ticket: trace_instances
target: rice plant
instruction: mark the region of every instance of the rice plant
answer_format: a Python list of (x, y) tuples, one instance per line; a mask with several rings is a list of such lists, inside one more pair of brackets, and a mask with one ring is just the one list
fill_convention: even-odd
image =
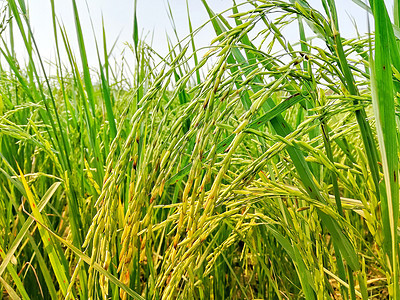
[[(335, 0), (321, 0), (323, 11), (318, 10), (305, 0), (250, 0), (233, 3), (227, 12), (213, 12), (212, 1), (201, 0), (210, 20), (199, 28), (192, 28), (189, 0), (187, 4), (189, 36), (169, 38), (169, 55), (161, 57), (142, 35), (135, 11), (133, 40), (126, 46), (135, 58), (134, 65), (122, 58), (113, 65), (112, 46), (105, 44), (107, 31), (103, 22), (102, 38), (96, 36), (97, 64), (94, 72), (89, 66), (81, 19), (76, 0), (71, 0), (76, 32), (68, 32), (56, 16), (56, 1), (50, 0), (57, 57), (52, 63), (56, 75), (49, 76), (30, 23), (29, 8), (23, 0), (7, 0), (2, 11), (0, 75), (0, 278), (1, 296), (5, 299), (386, 299), (400, 299), (398, 221), (399, 213), (398, 154), (400, 73), (398, 1), (391, 19), (383, 0), (354, 1), (362, 12), (371, 16), (371, 32), (346, 39), (341, 36)], [(215, 32), (206, 49), (197, 47), (196, 34), (210, 24)], [(14, 42), (16, 35), (21, 36), (27, 57), (26, 63), (17, 60)], [(69, 66), (62, 63), (60, 51), (67, 51)], [(295, 41), (284, 36), (288, 30), (297, 32)], [(78, 54), (70, 47), (73, 39), (78, 41)]]

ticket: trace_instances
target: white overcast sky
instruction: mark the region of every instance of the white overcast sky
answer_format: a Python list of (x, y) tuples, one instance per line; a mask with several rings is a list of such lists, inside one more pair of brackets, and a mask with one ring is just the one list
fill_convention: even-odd
[[(97, 61), (95, 49), (93, 42), (93, 35), (88, 15), (88, 6), (95, 28), (97, 37), (101, 42), (101, 20), (103, 15), (109, 47), (119, 36), (115, 53), (118, 57), (118, 52), (122, 51), (125, 42), (132, 43), (134, 0), (77, 0), (78, 7), (84, 31), (84, 35), (90, 64), (95, 66)], [(168, 53), (166, 39), (166, 34), (173, 38), (173, 33), (167, 11), (167, 0), (138, 0), (138, 24), (143, 33), (154, 34), (152, 45), (155, 50), (164, 55)], [(54, 59), (55, 49), (52, 30), (50, 0), (27, 0), (30, 12), (31, 22), (34, 29), (34, 35), (39, 44), (41, 55), (48, 60)], [(341, 17), (340, 23), (342, 35), (349, 37), (355, 34), (354, 26), (351, 20), (350, 15), (356, 20), (360, 32), (367, 32), (367, 14), (350, 0), (336, 0), (338, 13)], [(57, 16), (65, 26), (75, 53), (78, 53), (71, 0), (55, 0)], [(170, 0), (170, 4), (176, 24), (177, 30), (181, 38), (189, 34), (187, 22), (186, 0)], [(189, 0), (189, 7), (192, 24), (195, 29), (209, 19), (201, 0)], [(196, 36), (196, 42), (199, 47), (208, 45), (211, 39), (215, 36), (210, 26)], [(232, 0), (207, 0), (214, 12), (221, 12), (232, 5)], [(320, 0), (310, 0), (309, 3), (317, 8), (321, 9)], [(23, 46), (17, 42), (17, 51)], [(146, 42), (151, 42), (149, 37)]]

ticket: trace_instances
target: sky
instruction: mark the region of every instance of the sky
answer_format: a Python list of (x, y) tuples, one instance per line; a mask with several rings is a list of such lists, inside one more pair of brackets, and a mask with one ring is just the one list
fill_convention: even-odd
[[(76, 0), (82, 24), (84, 37), (89, 58), (89, 63), (92, 67), (97, 64), (97, 59), (92, 29), (89, 16), (89, 10), (97, 38), (101, 44), (103, 18), (107, 35), (108, 48), (117, 40), (114, 55), (118, 57), (125, 47), (125, 43), (132, 43), (134, 0)], [(139, 0), (137, 9), (138, 25), (141, 30), (141, 36), (146, 38), (147, 42), (152, 44), (153, 48), (162, 55), (166, 55), (168, 51), (166, 35), (173, 37), (174, 35), (168, 13), (168, 5), (166, 0)], [(27, 0), (35, 38), (38, 43), (41, 56), (50, 61), (55, 59), (55, 50), (52, 27), (50, 0)], [(360, 32), (367, 32), (367, 14), (350, 0), (336, 0), (340, 22), (340, 28), (343, 36), (350, 37), (355, 35), (355, 29), (352, 19), (356, 20), (357, 26)], [(76, 37), (72, 5), (72, 0), (55, 0), (56, 13), (59, 20), (65, 27), (75, 54), (79, 53)], [(183, 38), (189, 33), (186, 0), (170, 0), (170, 4), (179, 37)], [(189, 11), (193, 29), (202, 25), (209, 19), (201, 0), (189, 0)], [(198, 47), (206, 47), (215, 35), (209, 24), (196, 37), (196, 43)], [(207, 0), (214, 12), (221, 12), (232, 6), (232, 0)], [(16, 40), (18, 54), (22, 58), (23, 45), (21, 40)], [(309, 0), (310, 5), (314, 6), (318, 9), (323, 9), (319, 0)], [(67, 63), (67, 58), (64, 52), (63, 59)]]

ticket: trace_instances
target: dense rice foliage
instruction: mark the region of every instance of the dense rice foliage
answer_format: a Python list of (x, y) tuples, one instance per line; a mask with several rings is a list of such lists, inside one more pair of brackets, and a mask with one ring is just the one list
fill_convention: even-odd
[[(313, 299), (400, 298), (399, 286), (398, 235), (399, 188), (398, 183), (398, 98), (400, 91), (399, 19), (397, 0), (393, 25), (382, 0), (371, 0), (368, 5), (355, 1), (374, 18), (374, 34), (347, 39), (341, 38), (334, 0), (321, 0), (325, 11), (317, 11), (304, 0), (249, 0), (222, 14), (215, 14), (207, 2), (202, 0), (216, 34), (204, 56), (199, 55), (195, 44), (196, 32), (188, 21), (191, 34), (171, 47), (170, 54), (157, 64), (157, 53), (139, 37), (136, 16), (133, 41), (130, 47), (136, 58), (131, 77), (121, 65), (114, 68), (110, 63), (110, 50), (106, 44), (99, 45), (97, 74), (89, 69), (77, 4), (72, 0), (77, 33), (66, 32), (55, 20), (55, 0), (51, 0), (57, 51), (66, 48), (71, 66), (62, 67), (60, 56), (54, 63), (57, 76), (49, 77), (33, 37), (24, 0), (7, 0), (1, 40), (0, 99), (0, 294), (6, 299)], [(28, 57), (27, 65), (16, 60), (12, 37), (22, 35)], [(298, 31), (299, 40), (293, 42), (285, 38), (284, 31)], [(74, 56), (69, 40), (78, 38), (80, 55)]]

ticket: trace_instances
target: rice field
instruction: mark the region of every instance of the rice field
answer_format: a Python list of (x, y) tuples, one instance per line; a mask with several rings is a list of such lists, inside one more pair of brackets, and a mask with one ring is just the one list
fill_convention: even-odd
[[(112, 45), (96, 41), (98, 65), (90, 69), (77, 1), (71, 0), (75, 22), (75, 32), (68, 32), (55, 16), (56, 1), (50, 0), (56, 54), (50, 75), (48, 64), (40, 54), (30, 20), (28, 7), (24, 0), (7, 0), (1, 13), (0, 88), (0, 299), (11, 299), (365, 299), (400, 299), (399, 262), (399, 169), (400, 21), (398, 0), (394, 0), (393, 17), (382, 0), (354, 1), (362, 13), (371, 15), (370, 33), (346, 38), (341, 35), (335, 0), (321, 0), (322, 10), (303, 0), (247, 0), (236, 3), (226, 12), (213, 11), (211, 1), (201, 0), (214, 33), (206, 48), (196, 46), (196, 36), (202, 28), (193, 28), (188, 8), (189, 36), (170, 40), (168, 56), (161, 56), (142, 37), (135, 11), (133, 40), (127, 46), (136, 59), (133, 65), (112, 61)], [(17, 35), (22, 38), (27, 56), (25, 61), (18, 60), (14, 42)], [(294, 41), (284, 37), (287, 30), (295, 31), (298, 38)], [(67, 52), (69, 65), (61, 62), (61, 52)], [(70, 45), (77, 40), (79, 49), (74, 51)], [(107, 31), (104, 25), (102, 40), (106, 40)]]

